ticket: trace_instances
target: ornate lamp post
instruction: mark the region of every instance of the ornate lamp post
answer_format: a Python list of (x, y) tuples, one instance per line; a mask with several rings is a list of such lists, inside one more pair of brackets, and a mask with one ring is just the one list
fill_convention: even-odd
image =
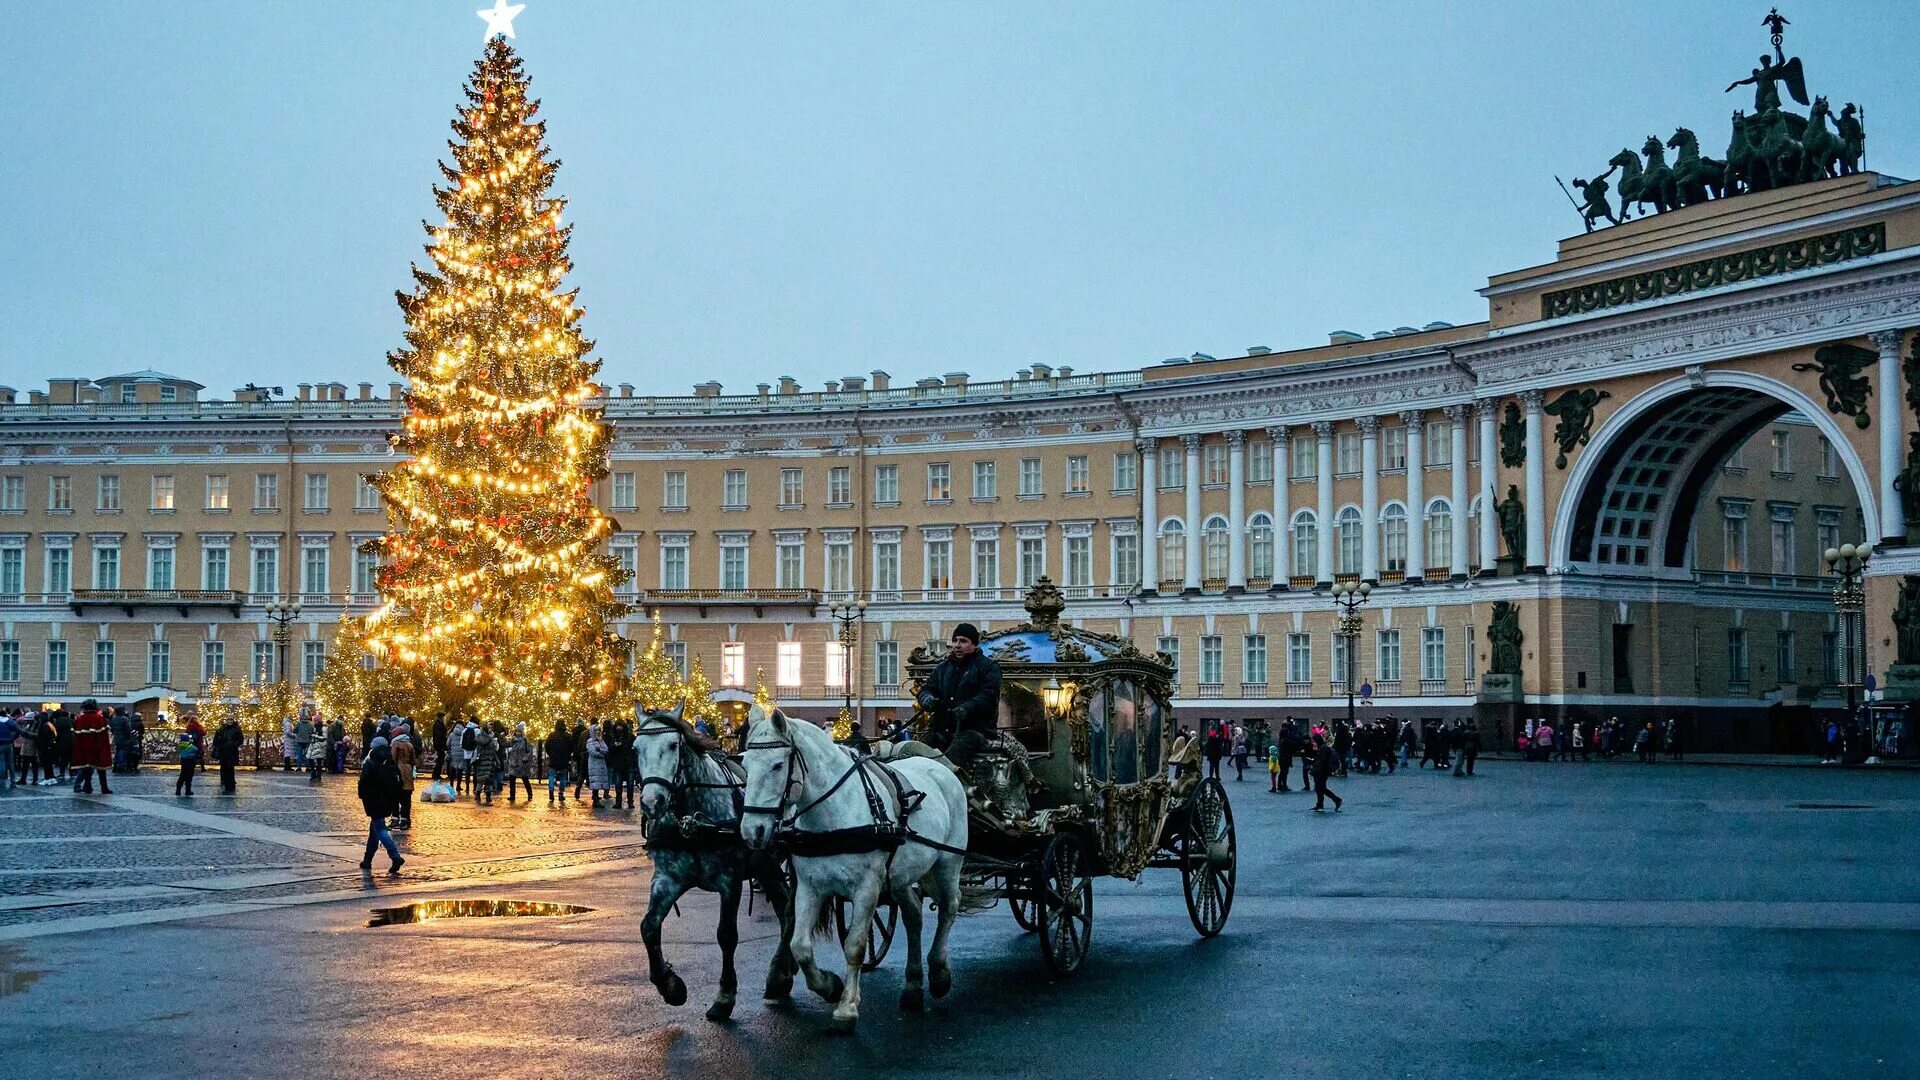
[(1837, 549), (1829, 548), (1822, 555), (1829, 572), (1835, 574), (1834, 603), (1840, 621), (1841, 647), (1841, 680), (1846, 692), (1846, 704), (1850, 735), (1856, 720), (1857, 698), (1864, 681), (1864, 570), (1872, 549), (1864, 543), (1859, 545), (1843, 544)]
[(1346, 685), (1348, 730), (1353, 731), (1355, 723), (1355, 696), (1358, 640), (1361, 628), (1361, 618), (1359, 610), (1368, 600), (1372, 587), (1371, 582), (1337, 582), (1332, 588), (1332, 594), (1339, 614), (1338, 633), (1346, 639)]
[(287, 671), (291, 634), (291, 623), (298, 617), (302, 606), (297, 599), (290, 602), (272, 601), (266, 605), (266, 617), (273, 624), (271, 632), (276, 649), (276, 661), (278, 668), (278, 677), (275, 682), (288, 682)]
[(843, 650), (843, 709), (840, 718), (849, 725), (849, 734), (857, 736), (862, 732), (861, 719), (853, 704), (854, 672), (853, 658), (861, 636), (861, 626), (868, 600), (862, 599), (856, 602), (835, 603), (829, 613), (838, 624), (837, 639)]

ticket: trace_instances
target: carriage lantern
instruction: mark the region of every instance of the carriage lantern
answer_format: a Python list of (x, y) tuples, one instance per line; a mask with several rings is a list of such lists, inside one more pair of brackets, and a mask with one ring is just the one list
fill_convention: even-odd
[(1076, 689), (1072, 682), (1062, 684), (1058, 677), (1050, 677), (1039, 692), (1048, 714), (1057, 718), (1066, 716), (1071, 707)]

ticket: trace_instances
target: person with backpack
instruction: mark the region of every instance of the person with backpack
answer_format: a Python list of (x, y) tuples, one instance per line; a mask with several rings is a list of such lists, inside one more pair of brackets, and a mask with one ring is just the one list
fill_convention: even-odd
[(1329, 789), (1328, 782), (1335, 774), (1339, 765), (1338, 755), (1322, 733), (1313, 735), (1313, 774), (1316, 803), (1312, 810), (1316, 812), (1324, 812), (1326, 799), (1333, 799), (1335, 812), (1339, 813), (1344, 801)]
[(402, 725), (394, 730), (389, 737), (389, 749), (401, 779), (399, 806), (394, 815), (389, 828), (405, 830), (411, 827), (411, 809), (416, 773), (416, 753), (408, 726)]
[(1282, 790), (1280, 784), (1282, 773), (1280, 743), (1278, 739), (1269, 741), (1267, 749), (1267, 765), (1270, 776), (1270, 793), (1278, 793)]
[(506, 748), (506, 787), (510, 803), (516, 801), (515, 784), (524, 785), (527, 799), (531, 804), (533, 792), (531, 784), (535, 755), (534, 747), (527, 737), (525, 722), (516, 723), (513, 737)]
[(384, 847), (391, 859), (390, 874), (397, 874), (405, 863), (387, 826), (386, 819), (397, 811), (401, 804), (402, 780), (386, 739), (376, 737), (359, 777), (358, 793), (369, 820), (368, 836), (364, 857), (359, 866), (364, 871), (371, 871), (374, 854), (379, 847)]
[(205, 732), (195, 716), (189, 715), (176, 743), (179, 763), (179, 771), (175, 787), (175, 797), (192, 797), (192, 776), (200, 763), (205, 747)]

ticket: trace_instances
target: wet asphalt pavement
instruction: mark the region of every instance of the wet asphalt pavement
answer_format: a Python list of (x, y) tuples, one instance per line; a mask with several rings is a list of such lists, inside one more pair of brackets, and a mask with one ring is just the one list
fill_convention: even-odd
[[(169, 776), (116, 779), (117, 796), (87, 801), (50, 787), (0, 796), (0, 1031), (8, 1076), (72, 1076), (802, 1076), (846, 1068), (883, 1076), (1920, 1076), (1920, 872), (1920, 774), (1807, 769), (1486, 762), (1470, 781), (1418, 771), (1337, 781), (1347, 812), (1312, 815), (1309, 796), (1268, 794), (1265, 774), (1228, 784), (1241, 840), (1238, 895), (1224, 936), (1198, 940), (1171, 870), (1099, 884), (1091, 960), (1075, 978), (1055, 982), (1004, 907), (963, 918), (954, 932), (955, 991), (921, 1016), (898, 1011), (904, 939), (866, 983), (859, 1035), (824, 1035), (827, 1006), (802, 990), (789, 1008), (758, 1000), (775, 924), (763, 914), (742, 920), (741, 1003), (729, 1025), (701, 1018), (718, 980), (712, 898), (688, 898), (667, 925), (667, 953), (691, 989), (687, 1006), (669, 1009), (649, 984), (638, 931), (649, 875), (632, 814), (546, 806), (420, 807), (403, 876), (364, 881), (353, 866), (364, 829), (347, 779), (243, 775), (240, 795), (173, 801)], [(368, 928), (369, 908), (436, 897), (549, 900), (594, 908), (571, 917), (464, 919)]]

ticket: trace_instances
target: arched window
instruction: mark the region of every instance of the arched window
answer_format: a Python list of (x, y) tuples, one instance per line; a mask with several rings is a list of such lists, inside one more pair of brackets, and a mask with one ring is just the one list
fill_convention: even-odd
[(1476, 496), (1472, 501), (1468, 521), (1468, 538), (1467, 561), (1470, 573), (1478, 573), (1481, 567), (1483, 496)]
[(1317, 574), (1318, 552), (1318, 522), (1314, 511), (1303, 509), (1294, 515), (1291, 526), (1293, 537), (1293, 555), (1292, 576), (1312, 579)]
[(1256, 513), (1248, 520), (1248, 576), (1257, 579), (1272, 579), (1274, 571), (1274, 534), (1272, 520), (1266, 513)]
[(1380, 521), (1380, 542), (1383, 571), (1406, 573), (1407, 569), (1408, 539), (1408, 522), (1405, 508), (1396, 502), (1383, 508)]
[(1229, 557), (1229, 527), (1225, 517), (1215, 516), (1206, 520), (1203, 527), (1203, 578), (1210, 581), (1218, 581), (1227, 577)]
[(1185, 579), (1186, 555), (1184, 523), (1179, 519), (1171, 518), (1162, 523), (1160, 531), (1161, 541), (1161, 576), (1164, 581), (1181, 581)]
[(1432, 567), (1450, 567), (1452, 563), (1452, 512), (1449, 502), (1444, 499), (1435, 499), (1428, 504), (1427, 512), (1425, 561)]
[(1336, 574), (1359, 574), (1361, 569), (1362, 535), (1362, 517), (1358, 508), (1349, 506), (1339, 512), (1336, 521), (1337, 544), (1336, 555)]

